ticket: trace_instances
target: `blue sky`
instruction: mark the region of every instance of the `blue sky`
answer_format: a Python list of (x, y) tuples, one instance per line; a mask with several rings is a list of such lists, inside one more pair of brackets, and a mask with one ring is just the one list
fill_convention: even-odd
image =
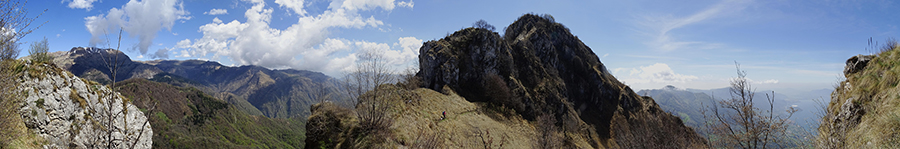
[(25, 6), (33, 15), (44, 9), (49, 10), (35, 22), (48, 22), (22, 40), (30, 43), (47, 36), (52, 51), (65, 51), (78, 46), (110, 47), (106, 42), (109, 36), (113, 48), (119, 27), (124, 30), (121, 50), (136, 60), (168, 59), (198, 59), (218, 61), (226, 65), (259, 65), (278, 69), (289, 68), (321, 71), (334, 77), (351, 68), (358, 52), (369, 50), (385, 53), (398, 70), (413, 64), (422, 42), (439, 39), (482, 18), (501, 29), (525, 13), (551, 14), (590, 47), (617, 78), (637, 90), (661, 88), (669, 84), (684, 88), (710, 89), (728, 86), (728, 79), (735, 76), (734, 61), (738, 62), (759, 89), (828, 89), (842, 77), (843, 62), (853, 55), (870, 53), (865, 50), (869, 37), (880, 42), (900, 34), (899, 4), (892, 1), (861, 1), (779, 0), (763, 1), (741, 0), (701, 0), (686, 2), (660, 1), (545, 1), (523, 0), (509, 1), (487, 0), (288, 0), (135, 0), (125, 1), (72, 0), (52, 1), (31, 1)]

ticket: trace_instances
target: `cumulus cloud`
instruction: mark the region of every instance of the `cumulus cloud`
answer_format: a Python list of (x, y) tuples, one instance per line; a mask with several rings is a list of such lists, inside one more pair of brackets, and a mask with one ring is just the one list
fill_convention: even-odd
[(306, 15), (306, 11), (302, 8), (304, 8), (304, 0), (276, 0), (275, 3), (279, 5), (281, 7), (285, 7), (290, 9), (296, 13), (296, 14), (301, 15), (301, 16)]
[(227, 10), (225, 9), (211, 9), (210, 11), (204, 12), (204, 14), (211, 15), (215, 15), (228, 14)]
[(190, 20), (189, 12), (184, 10), (183, 3), (178, 0), (147, 0), (141, 1), (135, 0), (131, 0), (120, 8), (111, 8), (108, 13), (95, 16), (90, 16), (85, 18), (85, 25), (92, 36), (89, 45), (94, 46), (105, 43), (107, 40), (100, 38), (108, 35), (115, 36), (120, 28), (132, 38), (138, 38), (139, 43), (133, 46), (142, 54), (146, 54), (153, 41), (157, 35), (157, 32), (163, 29), (171, 30), (176, 20)]
[(64, 2), (68, 1), (68, 7), (74, 9), (82, 9), (91, 10), (93, 7), (93, 2), (95, 2), (98, 0), (70, 0), (72, 1), (65, 0), (67, 1), (62, 1)]
[(675, 73), (667, 64), (661, 63), (657, 63), (652, 65), (646, 66), (642, 66), (638, 68), (632, 68), (631, 70), (627, 70), (623, 68), (618, 68), (613, 71), (617, 73), (621, 71), (628, 71), (629, 75), (624, 77), (623, 81), (630, 83), (683, 83), (692, 81), (698, 79), (698, 76), (679, 74)]
[[(265, 2), (259, 1), (250, 1), (253, 5), (243, 14), (247, 21), (242, 22), (235, 20), (225, 22), (218, 18), (214, 18), (211, 23), (203, 25), (198, 29), (204, 36), (198, 39), (186, 39), (179, 42), (176, 47), (186, 49), (186, 53), (181, 54), (198, 57), (212, 56), (212, 60), (226, 56), (239, 65), (258, 65), (271, 68), (291, 68), (321, 71), (332, 74), (342, 71), (350, 66), (355, 62), (358, 50), (377, 50), (390, 58), (392, 64), (399, 64), (406, 63), (415, 57), (422, 40), (411, 37), (400, 38), (397, 43), (391, 44), (349, 40), (329, 37), (329, 30), (335, 28), (350, 28), (361, 29), (365, 27), (377, 28), (385, 23), (372, 17), (362, 17), (358, 11), (372, 10), (378, 8), (389, 11), (400, 4), (390, 0), (335, 0), (330, 3), (327, 10), (317, 15), (309, 15), (305, 10), (303, 0), (275, 0), (279, 7), (286, 7), (299, 16), (298, 21), (285, 29), (277, 29), (270, 26), (273, 8), (267, 7)], [(393, 46), (400, 50), (392, 50)]]

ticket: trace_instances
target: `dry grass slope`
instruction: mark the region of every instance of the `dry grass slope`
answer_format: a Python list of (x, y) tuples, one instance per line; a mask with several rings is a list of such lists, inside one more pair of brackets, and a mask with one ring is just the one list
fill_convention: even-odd
[(18, 76), (21, 72), (21, 69), (14, 69), (22, 67), (22, 61), (14, 60), (0, 60), (0, 84), (4, 85), (0, 87), (0, 148), (40, 148), (46, 141), (34, 134), (29, 132), (21, 116), (16, 112), (21, 105), (21, 93), (14, 92), (17, 82), (14, 76)]
[(820, 148), (893, 148), (900, 147), (900, 107), (900, 89), (897, 85), (900, 77), (900, 49), (896, 46), (886, 46), (886, 48), (869, 61), (866, 67), (858, 72), (850, 74), (837, 86), (832, 94), (832, 99), (828, 106), (826, 115), (823, 119), (823, 123), (819, 128), (819, 135), (817, 142)]
[[(554, 134), (560, 137), (566, 137), (575, 145), (570, 148), (590, 148), (589, 140), (578, 139), (576, 135), (567, 135), (556, 129), (551, 129), (542, 131), (539, 122), (531, 122), (524, 119), (520, 116), (505, 116), (487, 103), (475, 102), (470, 102), (449, 89), (445, 87), (446, 94), (423, 88), (409, 89), (393, 85), (382, 85), (378, 89), (392, 93), (387, 95), (391, 106), (387, 114), (394, 122), (384, 133), (364, 135), (357, 132), (358, 126), (358, 121), (353, 111), (328, 102), (313, 105), (313, 113), (309, 120), (307, 127), (307, 148), (454, 148), (532, 148), (539, 147), (538, 140), (544, 138), (543, 134)], [(559, 142), (553, 142), (558, 148)], [(441, 114), (446, 111), (446, 118)], [(557, 137), (555, 141), (563, 141)]]

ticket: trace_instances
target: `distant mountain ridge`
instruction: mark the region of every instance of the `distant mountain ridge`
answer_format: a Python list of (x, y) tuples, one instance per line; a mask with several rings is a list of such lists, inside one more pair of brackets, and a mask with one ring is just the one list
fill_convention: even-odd
[(713, 102), (719, 101), (704, 93), (691, 92), (685, 89), (681, 89), (670, 85), (660, 89), (646, 89), (638, 91), (637, 94), (647, 96), (653, 97), (662, 109), (668, 112), (678, 116), (683, 120), (686, 125), (697, 128), (701, 127), (705, 119), (699, 108), (706, 108), (706, 106), (712, 106)]
[[(331, 93), (337, 91), (338, 81), (321, 73), (303, 70), (273, 70), (258, 66), (249, 66), (229, 67), (213, 61), (189, 60), (180, 61), (174, 60), (133, 61), (125, 54), (117, 50), (86, 47), (76, 47), (68, 51), (55, 52), (50, 55), (56, 56), (54, 63), (61, 67), (70, 71), (76, 75), (87, 79), (106, 84), (111, 82), (113, 77), (111, 72), (107, 65), (108, 62), (116, 62), (120, 64), (114, 80), (120, 81), (132, 78), (143, 78), (177, 85), (195, 87), (215, 97), (236, 105), (240, 109), (254, 115), (264, 115), (270, 117), (285, 118), (309, 115), (309, 105), (315, 102), (317, 88), (325, 88), (325, 92)], [(179, 79), (165, 79), (167, 78), (181, 78)], [(338, 97), (337, 93), (334, 97)]]
[[(716, 101), (731, 98), (731, 93), (730, 88), (702, 89), (680, 88), (669, 85), (660, 89), (646, 89), (638, 91), (637, 94), (653, 97), (666, 111), (673, 112), (673, 114), (678, 114), (678, 112), (689, 113), (693, 113), (690, 111), (700, 111), (696, 108), (701, 106), (701, 102), (704, 106), (710, 106)], [(817, 106), (811, 97), (815, 97), (821, 91), (817, 90), (812, 90), (806, 92), (792, 93), (792, 97), (778, 91), (774, 92), (775, 101), (774, 105), (777, 111), (783, 111), (792, 106), (797, 106), (800, 110), (790, 119), (800, 122), (816, 118), (813, 113)], [(756, 91), (754, 97), (754, 104), (759, 105), (768, 105), (766, 98), (766, 94), (772, 94), (773, 90), (766, 90), (762, 91)]]

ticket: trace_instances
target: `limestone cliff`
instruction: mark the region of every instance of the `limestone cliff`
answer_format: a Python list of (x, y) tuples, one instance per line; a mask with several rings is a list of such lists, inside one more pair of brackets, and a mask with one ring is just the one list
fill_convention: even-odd
[(26, 127), (32, 132), (43, 138), (47, 141), (43, 148), (105, 148), (109, 146), (113, 148), (150, 148), (152, 144), (151, 138), (153, 131), (142, 111), (131, 103), (129, 99), (125, 98), (102, 85), (82, 79), (51, 64), (25, 62), (19, 69), (22, 71), (17, 87), (24, 97), (23, 103), (18, 112), (22, 117)]

